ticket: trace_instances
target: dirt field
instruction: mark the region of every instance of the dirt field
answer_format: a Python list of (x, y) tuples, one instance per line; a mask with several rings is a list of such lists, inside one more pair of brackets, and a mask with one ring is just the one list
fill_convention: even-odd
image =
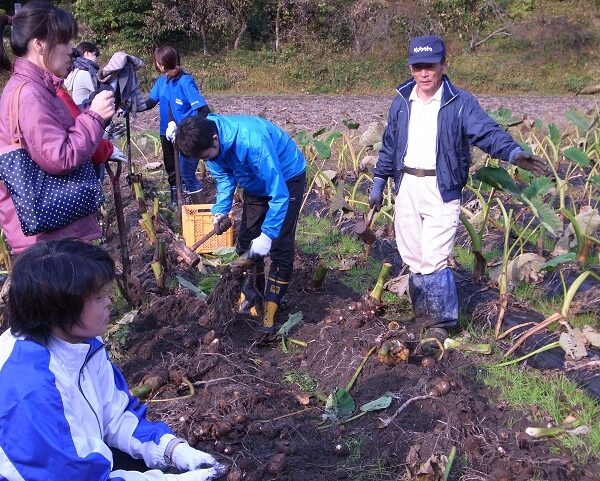
[[(363, 125), (384, 119), (393, 98), (393, 94), (389, 96), (362, 96), (358, 95), (340, 96), (321, 96), (307, 95), (285, 96), (240, 96), (206, 95), (213, 112), (225, 114), (241, 114), (260, 115), (288, 129), (294, 126), (299, 129), (337, 128), (342, 126), (342, 120), (353, 119)], [(552, 122), (561, 125), (565, 125), (564, 114), (571, 108), (587, 111), (595, 109), (596, 103), (593, 97), (532, 97), (477, 95), (480, 102), (485, 109), (495, 110), (501, 107), (509, 108), (518, 117), (527, 116), (534, 119), (540, 118), (546, 123)], [(156, 129), (158, 124), (158, 110), (141, 114), (133, 123), (135, 128), (141, 130)]]

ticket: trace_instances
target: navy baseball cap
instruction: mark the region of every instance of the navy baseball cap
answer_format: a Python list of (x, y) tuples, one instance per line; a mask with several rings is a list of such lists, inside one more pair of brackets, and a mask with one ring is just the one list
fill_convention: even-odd
[(446, 50), (444, 42), (439, 36), (423, 36), (411, 38), (408, 51), (408, 64), (412, 65), (421, 63), (426, 64), (431, 64), (440, 63), (446, 56)]

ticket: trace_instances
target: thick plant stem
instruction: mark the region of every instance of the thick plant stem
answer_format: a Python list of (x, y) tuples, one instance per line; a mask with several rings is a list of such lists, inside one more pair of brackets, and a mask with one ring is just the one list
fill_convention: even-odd
[(386, 281), (389, 276), (389, 273), (391, 269), (392, 264), (385, 262), (382, 266), (375, 286), (370, 295), (370, 297), (378, 302), (380, 302), (382, 291), (383, 293), (383, 287)]
[(524, 333), (513, 345), (504, 355), (506, 357), (515, 352), (517, 348), (523, 344), (527, 338), (543, 329), (551, 324), (564, 318), (560, 313), (554, 313), (549, 317)]
[(369, 358), (377, 348), (377, 346), (373, 346), (366, 355), (363, 359), (346, 387), (346, 391), (349, 392), (355, 383), (357, 379)]
[(319, 264), (314, 274), (311, 282), (311, 286), (315, 289), (319, 288), (321, 287), (326, 276), (328, 272), (328, 267), (323, 264)]
[(560, 343), (558, 341), (551, 343), (521, 357), (495, 365), (495, 367), (502, 367), (507, 366), (518, 363), (542, 352), (559, 347), (560, 347)]

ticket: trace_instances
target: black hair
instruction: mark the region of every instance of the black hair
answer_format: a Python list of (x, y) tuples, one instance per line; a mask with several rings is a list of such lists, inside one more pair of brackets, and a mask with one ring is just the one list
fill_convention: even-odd
[(86, 52), (92, 53), (98, 56), (100, 55), (100, 51), (98, 46), (92, 42), (86, 41), (82, 41), (77, 45), (76, 49), (79, 55), (79, 56), (83, 56)]
[(18, 336), (23, 335), (45, 344), (54, 326), (67, 330), (79, 322), (85, 301), (91, 296), (114, 279), (115, 270), (113, 260), (104, 249), (85, 242), (73, 240), (60, 240), (35, 244), (17, 257), (11, 276), (8, 297), (8, 319), (12, 334)]
[(180, 152), (186, 157), (195, 159), (200, 158), (200, 154), (207, 149), (213, 146), (214, 142), (213, 136), (218, 133), (217, 127), (215, 122), (199, 115), (198, 116), (186, 118), (177, 128), (176, 141), (176, 145)]
[[(72, 14), (62, 9), (57, 8), (45, 1), (33, 1), (26, 4), (12, 17), (4, 15), (0, 16), (0, 35), (2, 35), (6, 26), (11, 25), (10, 45), (15, 56), (21, 57), (27, 54), (29, 41), (35, 38), (46, 41), (48, 46), (44, 54), (44, 63), (48, 64), (49, 56), (57, 44), (68, 43), (79, 33), (77, 23)], [(0, 73), (10, 72), (11, 64), (3, 43), (0, 41)]]

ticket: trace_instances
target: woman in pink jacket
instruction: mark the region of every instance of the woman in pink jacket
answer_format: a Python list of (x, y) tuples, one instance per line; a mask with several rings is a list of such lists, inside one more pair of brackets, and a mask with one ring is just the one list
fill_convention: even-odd
[[(90, 159), (102, 138), (105, 124), (114, 114), (114, 98), (112, 92), (103, 91), (95, 97), (89, 109), (74, 119), (65, 105), (56, 95), (71, 66), (71, 51), (70, 42), (77, 34), (77, 23), (71, 14), (44, 2), (28, 2), (14, 17), (0, 16), (0, 33), (4, 33), (5, 28), (10, 25), (10, 44), (16, 58), (12, 72), (0, 99), (0, 145), (11, 145), (11, 139), (16, 136), (16, 130), (9, 133), (9, 106), (12, 93), (19, 85), (24, 84), (20, 93), (18, 119), (22, 134), (21, 142), (32, 158), (44, 171), (55, 175), (68, 174)], [(0, 224), (13, 251), (17, 254), (40, 240), (71, 238), (90, 241), (101, 237), (101, 231), (94, 214), (81, 218), (59, 230), (26, 237), (23, 233), (12, 201), (4, 185), (0, 182)], [(11, 64), (3, 45), (0, 41), (0, 73), (11, 72)]]

